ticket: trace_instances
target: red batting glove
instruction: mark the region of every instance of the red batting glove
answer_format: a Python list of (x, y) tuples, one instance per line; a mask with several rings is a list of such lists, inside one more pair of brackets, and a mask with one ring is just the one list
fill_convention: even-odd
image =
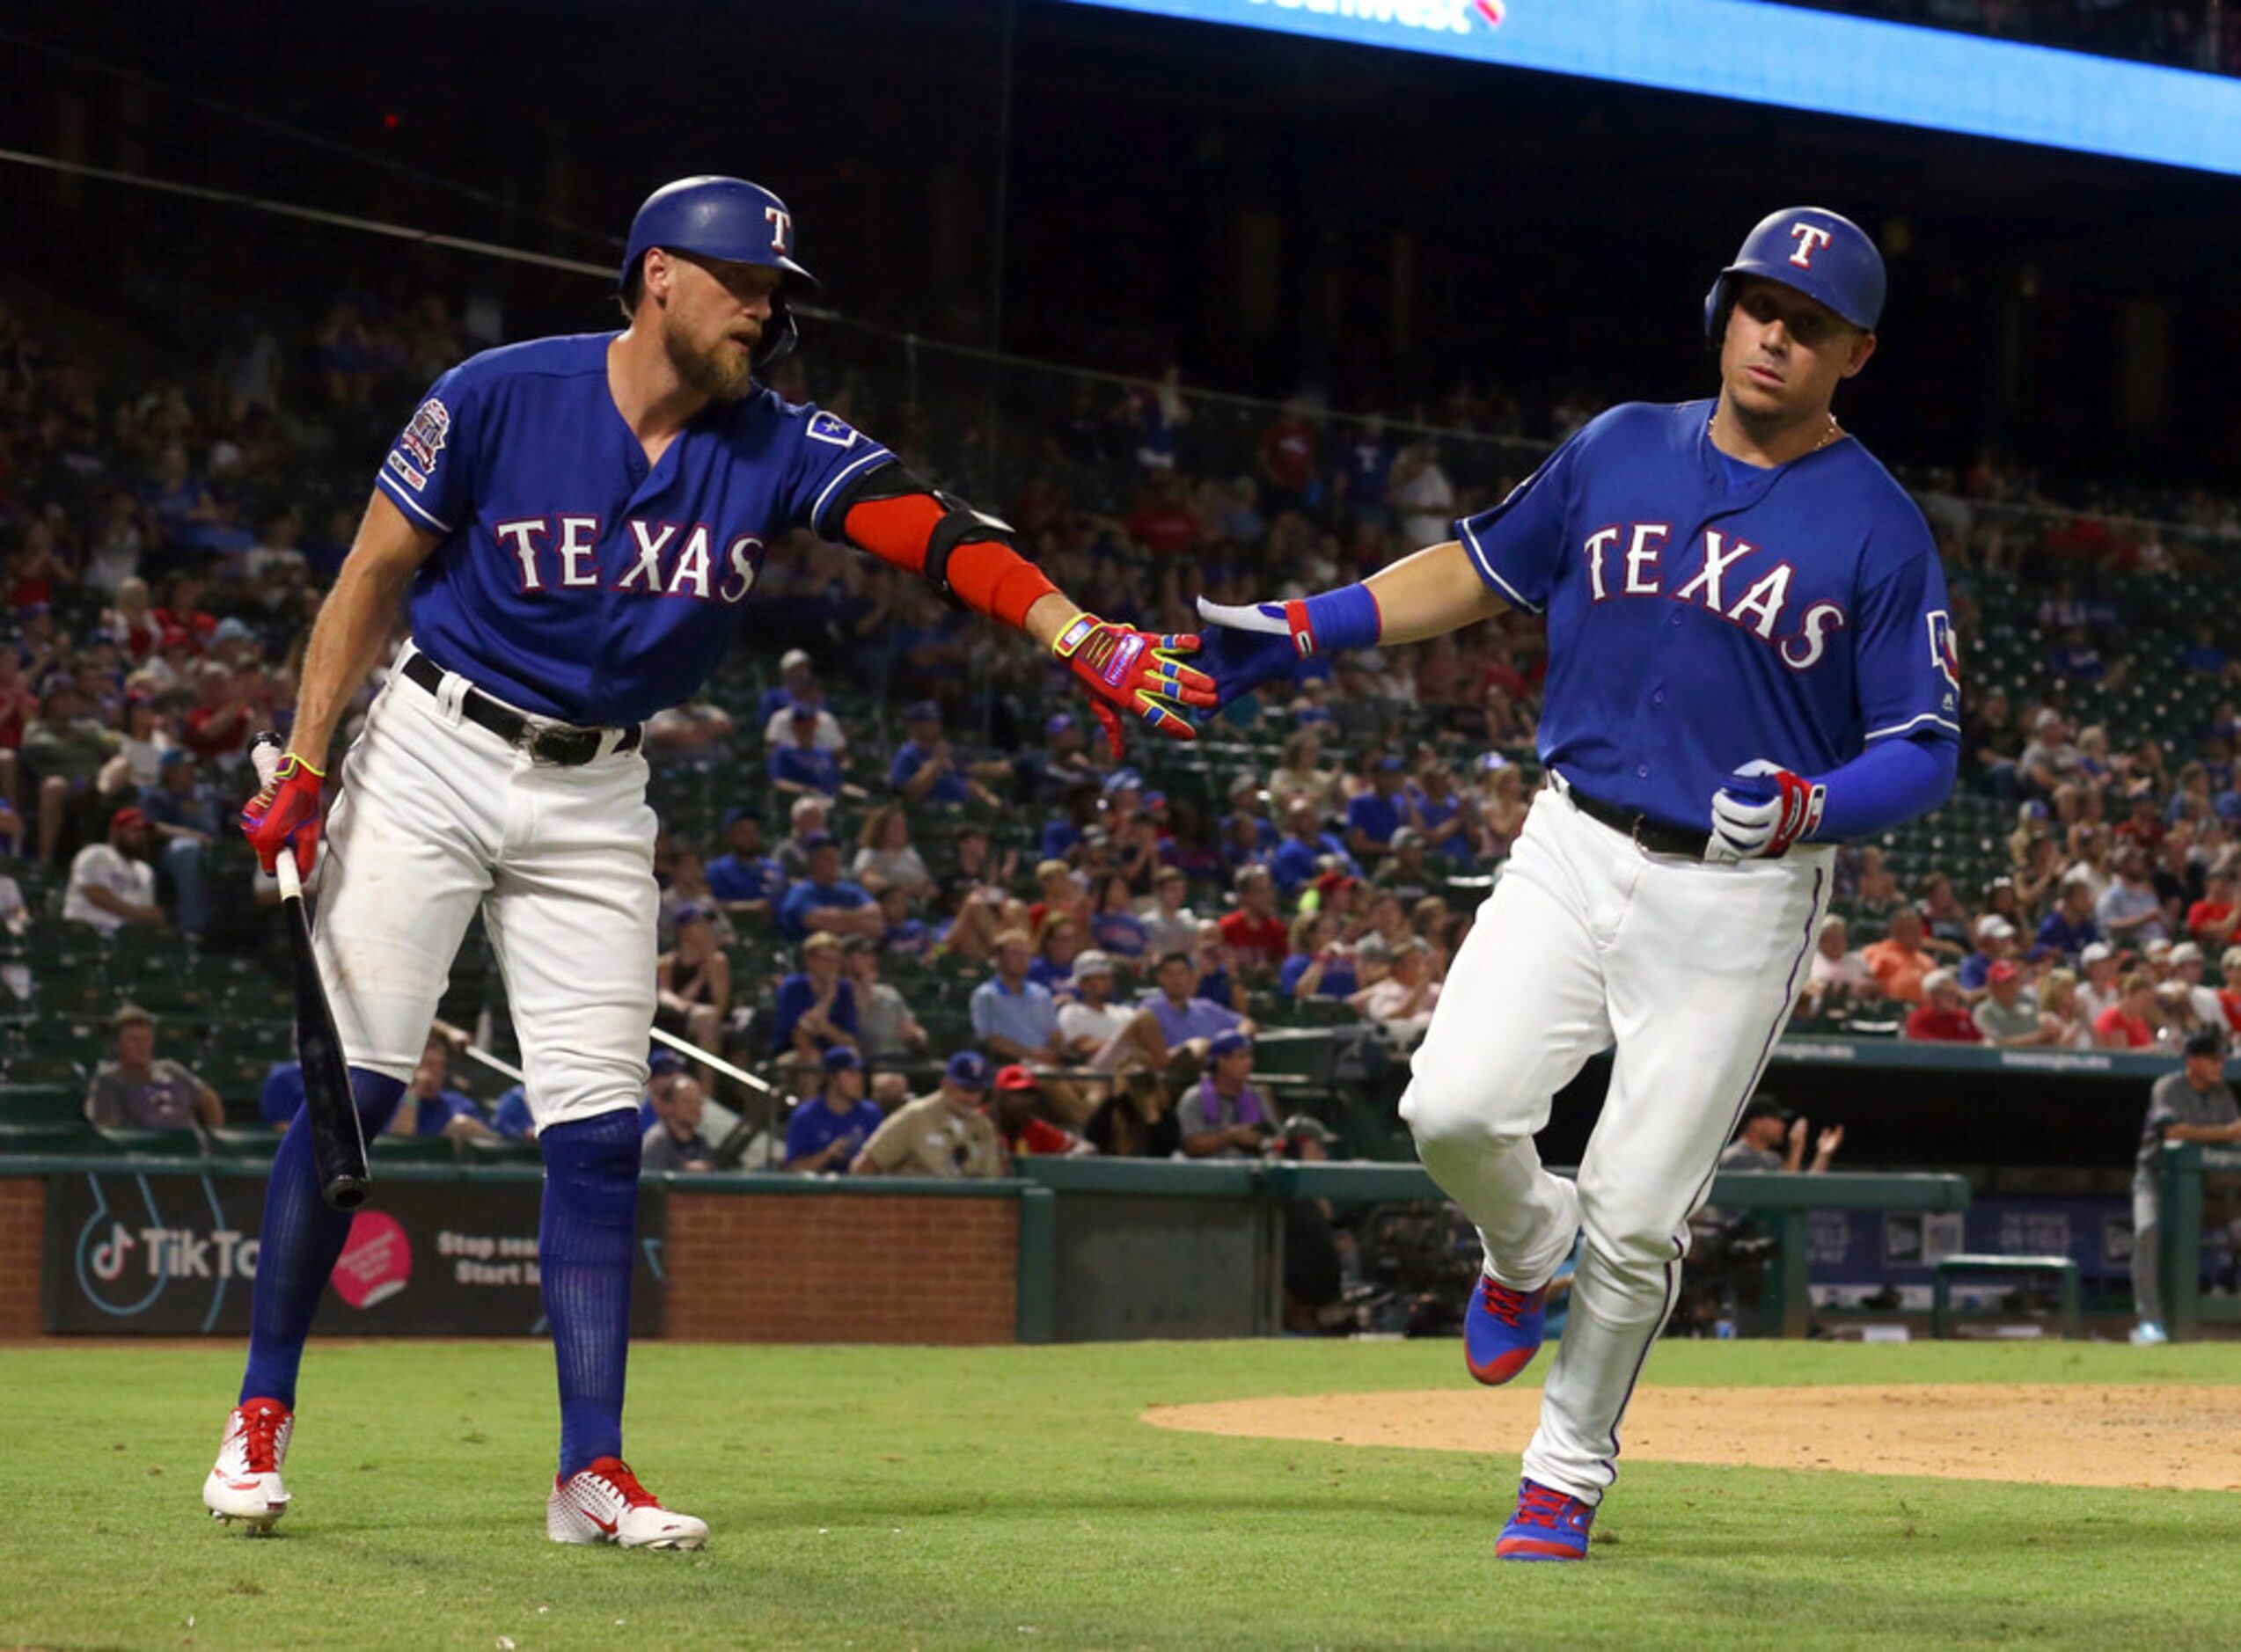
[(283, 757), (266, 786), (245, 806), (240, 817), (243, 830), (267, 874), (275, 872), (282, 846), (292, 844), (300, 876), (309, 878), (314, 864), (321, 826), (323, 773), (293, 754)]
[(1162, 735), (1183, 740), (1195, 739), (1196, 731), (1183, 707), (1214, 708), (1218, 702), (1213, 683), (1204, 672), (1181, 662), (1183, 654), (1197, 651), (1200, 640), (1194, 634), (1157, 634), (1106, 622), (1083, 611), (1066, 623), (1051, 649), (1088, 689), (1093, 711), (1105, 732), (1116, 759), (1124, 753), (1122, 712), (1130, 713)]

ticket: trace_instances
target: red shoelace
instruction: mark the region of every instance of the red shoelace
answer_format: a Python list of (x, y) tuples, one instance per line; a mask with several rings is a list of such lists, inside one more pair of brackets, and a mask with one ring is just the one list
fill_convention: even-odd
[(1522, 1292), (1503, 1286), (1490, 1277), (1482, 1276), (1482, 1304), (1487, 1312), (1514, 1328), (1520, 1316), (1531, 1305), (1528, 1299), (1534, 1293)]
[(274, 1473), (279, 1472), (277, 1455), (277, 1435), (289, 1414), (271, 1402), (256, 1402), (243, 1409), (245, 1458), (250, 1473)]
[(620, 1458), (603, 1458), (588, 1466), (585, 1471), (604, 1480), (614, 1488), (630, 1507), (659, 1507), (658, 1499), (642, 1487), (634, 1474)]
[(1535, 1485), (1522, 1487), (1515, 1520), (1523, 1523), (1541, 1524), (1553, 1529), (1561, 1528), (1570, 1499), (1568, 1495), (1554, 1488)]

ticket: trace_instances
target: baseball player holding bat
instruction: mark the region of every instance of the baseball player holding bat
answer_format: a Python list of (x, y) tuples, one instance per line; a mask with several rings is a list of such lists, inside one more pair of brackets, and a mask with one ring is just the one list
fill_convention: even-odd
[[(1707, 295), (1705, 321), (1721, 369), (1717, 398), (1673, 406), (1619, 405), (1590, 421), (1498, 505), (1456, 523), (1456, 536), (1352, 586), (1295, 602), (1215, 608), (1200, 660), (1225, 703), (1310, 654), (1434, 637), (1514, 607), (1547, 617), (1550, 661), (1537, 742), (1548, 776), (1505, 870), (1453, 966), (1401, 1105), (1425, 1166), (1481, 1231), (1484, 1274), (1466, 1319), (1466, 1358), (1480, 1382), (1510, 1381), (1540, 1348), (1547, 1284), (1585, 1229), (1568, 1321), (1498, 1555), (1517, 1560), (1582, 1560), (1596, 1507), (1616, 1476), (1620, 1421), (1647, 1353), (1673, 1307), (1694, 1211), (1795, 1001), (1830, 896), (1833, 843), (1884, 830), (1942, 803), (1956, 775), (1959, 683), (1943, 574), (1928, 526), (1897, 483), (1834, 419), (1832, 395), (1872, 356), (1886, 284), (1881, 256), (1859, 227), (1831, 211), (1801, 207), (1767, 216)], [(1534, 1147), (1554, 1097), (1595, 1051), (1615, 1047), (1608, 1092), (1574, 1185), (1546, 1172)]]
[[(922, 482), (877, 442), (831, 413), (787, 403), (756, 382), (796, 340), (789, 294), (808, 284), (785, 203), (751, 182), (699, 176), (657, 190), (633, 221), (619, 281), (625, 330), (540, 340), (479, 355), (438, 378), (384, 457), (358, 537), (312, 631), (286, 757), (244, 813), (245, 830), (267, 867), (286, 852), (308, 872), (318, 839), (334, 727), (379, 655), (399, 603), (409, 598), (412, 636), (341, 766), (315, 939), (367, 1137), (386, 1126), (413, 1071), (464, 930), (480, 910), (513, 1005), (546, 1173), (538, 1256), (558, 1370), (561, 1439), (546, 1528), (554, 1541), (690, 1549), (705, 1542), (703, 1522), (663, 1508), (622, 1461), (621, 1427), (639, 1166), (638, 1108), (655, 1007), (656, 892), (641, 725), (697, 691), (725, 654), (770, 543), (796, 526), (858, 545), (965, 606), (1030, 634), (1077, 676), (1117, 748), (1125, 713), (1172, 737), (1192, 736), (1184, 706), (1212, 705), (1212, 683), (1181, 658), (1197, 640), (1144, 633), (1087, 614), (1014, 550), (1008, 527)], [(282, 1479), (304, 1342), (350, 1223), (323, 1203), (302, 1116), (282, 1138), (268, 1187), (246, 1372), (204, 1496), (214, 1515), (268, 1527), (289, 1506)]]

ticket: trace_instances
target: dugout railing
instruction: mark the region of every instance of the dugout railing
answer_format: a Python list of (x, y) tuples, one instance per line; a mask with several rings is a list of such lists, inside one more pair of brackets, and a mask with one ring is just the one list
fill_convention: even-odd
[[(2158, 1176), (2158, 1246), (2167, 1334), (2175, 1342), (2201, 1340), (2205, 1325), (2241, 1325), (2241, 1295), (2230, 1290), (2213, 1295), (2203, 1290), (2204, 1220), (2209, 1210), (2234, 1211), (2233, 1193), (2241, 1190), (2241, 1149), (2184, 1143), (2165, 1145), (2161, 1151)], [(2237, 1235), (2228, 1232), (2219, 1247), (2233, 1261)], [(2221, 1195), (2214, 1207), (2211, 1193)]]

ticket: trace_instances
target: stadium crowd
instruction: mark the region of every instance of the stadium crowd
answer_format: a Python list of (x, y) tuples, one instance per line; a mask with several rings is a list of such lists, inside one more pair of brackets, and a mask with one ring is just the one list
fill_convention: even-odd
[[(868, 559), (800, 532), (772, 552), (735, 660), (706, 696), (648, 725), (663, 892), (658, 1025), (687, 1045), (752, 1070), (793, 1101), (786, 1118), (758, 1115), (752, 1091), (660, 1049), (646, 1105), (648, 1163), (685, 1168), (736, 1156), (754, 1116), (769, 1161), (825, 1173), (993, 1173), (1014, 1153), (1085, 1151), (1227, 1156), (1296, 1150), (1313, 1135), (1255, 1063), (1272, 1034), (1301, 1029), (1376, 1052), (1404, 1052), (1432, 1015), (1451, 958), (1530, 806), (1542, 640), (1522, 615), (1423, 646), (1305, 662), (1292, 687), (1208, 725), (1199, 742), (1110, 756), (1046, 661)], [(294, 335), (265, 328), (232, 338), (200, 374), (120, 386), (66, 338), (0, 308), (0, 837), (14, 859), (0, 905), (16, 947), (3, 976), (27, 1016), (39, 1013), (57, 960), (118, 958), (157, 942), (185, 959), (258, 951), (273, 895), (232, 837), (252, 733), (284, 719), (311, 616), (348, 544), (364, 465), (426, 381), (477, 341), (437, 298), (339, 302)], [(2241, 660), (2229, 654), (2212, 551), (2237, 530), (2235, 502), (2205, 494), (2054, 510), (2023, 471), (1988, 457), (1959, 474), (1911, 478), (1946, 557), (1968, 686), (1962, 794), (1925, 826), (1848, 850), (1796, 1030), (2054, 1047), (2176, 1048), (2199, 1030), (2241, 1027), (2237, 850)], [(993, 455), (868, 374), (828, 374), (812, 358), (787, 363), (778, 387), (859, 419), (934, 475), (973, 475), (1063, 583), (1113, 619), (1187, 631), (1193, 603), (1305, 592), (1368, 573), (1503, 490), (1594, 404), (1461, 389), (1437, 411), (1442, 428), (1334, 419), (1301, 402), (1240, 416), (1194, 402), (1174, 373), (1155, 383), (1058, 382), (1013, 424), (1030, 436)], [(89, 1083), (89, 1117), (153, 1128), (250, 1117), (253, 1100), (154, 1061), (155, 1017), (107, 996), (117, 1049)], [(467, 1034), (439, 1027), (399, 1129), (412, 1137), (502, 1139), (528, 1128), (517, 1094), (485, 1107), (450, 1085)], [(260, 1112), (284, 1121), (301, 1085), (280, 1062)], [(486, 1037), (502, 1004), (466, 1007)]]

